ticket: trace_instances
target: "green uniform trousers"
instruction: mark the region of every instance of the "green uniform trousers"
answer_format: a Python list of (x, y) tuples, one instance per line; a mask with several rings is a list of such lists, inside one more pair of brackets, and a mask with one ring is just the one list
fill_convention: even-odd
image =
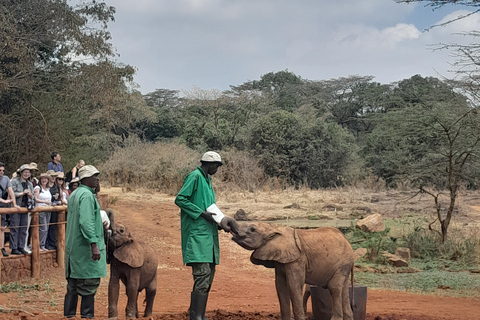
[(192, 267), (192, 273), (194, 280), (193, 292), (208, 293), (210, 289), (213, 282), (215, 271), (215, 263), (192, 263), (188, 264)]

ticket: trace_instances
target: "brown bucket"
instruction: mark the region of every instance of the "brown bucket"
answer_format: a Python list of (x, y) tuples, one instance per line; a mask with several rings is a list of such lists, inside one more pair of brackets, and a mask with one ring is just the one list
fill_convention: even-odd
[[(332, 315), (331, 311), (332, 307), (332, 303), (331, 296), (329, 290), (321, 287), (317, 287), (312, 285), (310, 288), (312, 305), (313, 317), (314, 320), (330, 320)], [(354, 287), (354, 298), (355, 305), (352, 306), (353, 316), (354, 320), (366, 320), (367, 286), (360, 286), (358, 287)], [(350, 286), (350, 304), (352, 305), (352, 289)]]

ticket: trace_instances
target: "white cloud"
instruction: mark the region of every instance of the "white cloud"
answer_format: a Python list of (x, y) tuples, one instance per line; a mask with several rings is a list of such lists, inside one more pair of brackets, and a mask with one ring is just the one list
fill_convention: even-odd
[[(480, 18), (476, 15), (443, 27), (434, 28), (428, 32), (421, 32), (430, 13), (419, 6), (398, 4), (388, 0), (343, 0), (331, 1), (303, 0), (295, 2), (284, 0), (176, 0), (116, 0), (111, 4), (117, 7), (116, 21), (110, 27), (121, 61), (138, 67), (136, 79), (144, 93), (160, 88), (187, 90), (195, 85), (207, 89), (228, 89), (229, 85), (237, 85), (249, 80), (259, 79), (265, 73), (288, 69), (305, 79), (318, 80), (358, 74), (376, 76), (376, 80), (385, 83), (407, 78), (417, 73), (424, 75), (435, 75), (435, 68), (445, 74), (448, 69), (448, 52), (432, 52), (429, 45), (441, 42), (451, 42), (456, 32), (480, 28)], [(438, 17), (432, 24), (449, 19), (456, 13), (444, 12), (434, 12), (431, 19)]]

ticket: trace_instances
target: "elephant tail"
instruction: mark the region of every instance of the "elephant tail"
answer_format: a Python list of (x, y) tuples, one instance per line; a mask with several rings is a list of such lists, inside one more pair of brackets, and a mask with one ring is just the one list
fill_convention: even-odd
[(351, 269), (351, 281), (352, 295), (352, 299), (351, 303), (352, 309), (355, 307), (356, 307), (355, 297), (354, 282), (354, 266), (355, 264), (353, 262)]

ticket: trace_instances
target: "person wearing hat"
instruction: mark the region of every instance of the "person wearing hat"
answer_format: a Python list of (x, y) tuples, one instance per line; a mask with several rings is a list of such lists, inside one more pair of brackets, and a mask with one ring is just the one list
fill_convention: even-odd
[(51, 156), (52, 161), (47, 164), (47, 172), (48, 170), (52, 170), (55, 172), (64, 172), (63, 166), (60, 162), (61, 158), (61, 155), (57, 152), (53, 152), (52, 151)]
[[(2, 162), (0, 162), (0, 208), (8, 208), (12, 206), (17, 208), (21, 208), (16, 204), (16, 200), (15, 196), (10, 179), (5, 174), (5, 164)], [(1, 250), (3, 256), (9, 256), (4, 246), (5, 242), (5, 230), (7, 226), (7, 214), (1, 214), (0, 238), (0, 242)]]
[(200, 166), (186, 177), (182, 187), (175, 199), (175, 203), (181, 210), (181, 231), (183, 263), (192, 267), (192, 271), (194, 283), (190, 301), (189, 316), (191, 320), (204, 320), (208, 297), (215, 273), (215, 266), (219, 264), (219, 244), (218, 231), (219, 227), (226, 232), (236, 232), (236, 219), (223, 215), (219, 210), (215, 214), (206, 209), (216, 207), (215, 195), (212, 186), (210, 176), (215, 174), (223, 163), (219, 154), (210, 150), (202, 156)]
[[(28, 217), (28, 213), (22, 213), (18, 214), (12, 214), (10, 220), (11, 220), (10, 231), (10, 242), (11, 254), (17, 255), (24, 254), (24, 255), (29, 253), (25, 250), (27, 231)], [(19, 169), (20, 173), (18, 177), (12, 180), (12, 186), (16, 199), (16, 203), (22, 207), (27, 207), (34, 198), (33, 184), (29, 179), (31, 174), (29, 164), (24, 164)]]
[(78, 188), (80, 183), (80, 180), (77, 176), (70, 181), (68, 192), (70, 196), (72, 192)]
[(31, 170), (31, 175), (30, 180), (35, 188), (38, 184), (38, 179), (36, 176), (37, 172), (39, 171), (37, 163), (33, 162), (32, 161), (29, 165)]
[(64, 316), (70, 318), (76, 315), (78, 295), (82, 296), (80, 310), (81, 318), (94, 318), (94, 308), (95, 296), (101, 278), (107, 276), (106, 254), (104, 238), (104, 228), (100, 211), (100, 206), (94, 194), (99, 182), (98, 178), (99, 172), (93, 165), (86, 165), (79, 170), (80, 186), (71, 195), (68, 202), (68, 208), (65, 250), (65, 273), (67, 281), (67, 291), (64, 302)]
[[(48, 187), (49, 179), (49, 175), (45, 173), (41, 173), (38, 178), (40, 183), (34, 188), (34, 193), (36, 201), (36, 207), (44, 207), (49, 206), (52, 204), (51, 200), (52, 196)], [(39, 212), (39, 233), (40, 251), (48, 251), (45, 247), (47, 237), (48, 233), (48, 224), (50, 220), (50, 216), (51, 212)]]

